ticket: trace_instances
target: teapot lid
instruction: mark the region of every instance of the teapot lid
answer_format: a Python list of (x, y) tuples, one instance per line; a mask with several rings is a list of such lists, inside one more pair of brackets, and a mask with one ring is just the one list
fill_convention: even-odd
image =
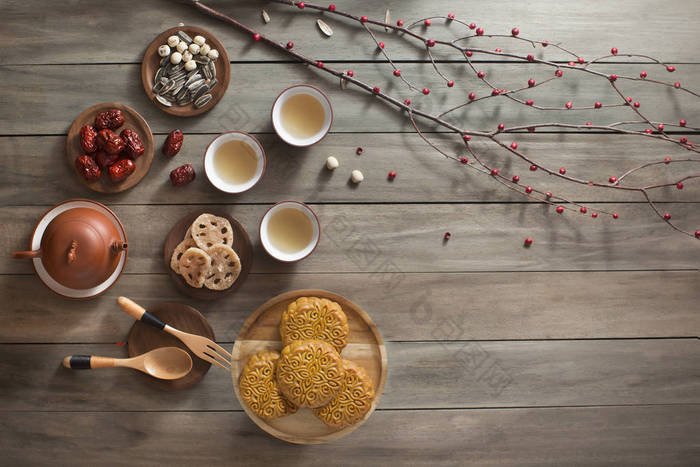
[(87, 289), (98, 285), (108, 278), (118, 265), (119, 253), (127, 248), (126, 242), (122, 242), (120, 232), (114, 222), (103, 213), (93, 209), (82, 207), (76, 207), (65, 211), (58, 215), (48, 224), (41, 238), (41, 261), (51, 277), (65, 286), (76, 289)]

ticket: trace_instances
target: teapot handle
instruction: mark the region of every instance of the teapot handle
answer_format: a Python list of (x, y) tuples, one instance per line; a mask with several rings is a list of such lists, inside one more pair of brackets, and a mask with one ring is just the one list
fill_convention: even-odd
[(23, 251), (13, 252), (12, 254), (13, 258), (18, 259), (29, 259), (41, 257), (42, 252), (41, 248), (37, 250), (29, 251)]

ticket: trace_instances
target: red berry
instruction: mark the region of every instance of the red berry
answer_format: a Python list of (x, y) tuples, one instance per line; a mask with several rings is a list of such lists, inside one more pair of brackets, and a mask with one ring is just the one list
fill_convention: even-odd
[(430, 47), (434, 47), (436, 45), (436, 41), (432, 39), (428, 39), (427, 42), (427, 46)]
[(529, 127), (528, 128), (528, 132), (533, 133), (534, 133), (536, 129), (534, 128), (536, 127), (531, 127), (533, 126)]
[(533, 166), (532, 164), (529, 168), (529, 170), (534, 172), (535, 171), (537, 170), (537, 166), (533, 164)]
[(588, 126), (592, 126), (592, 122), (586, 122), (585, 125)]
[(402, 27), (404, 24), (403, 20), (399, 19), (397, 22), (397, 26), (400, 27)]
[(476, 34), (480, 36), (484, 34), (484, 29), (482, 28), (477, 28), (476, 30)]
[(643, 79), (647, 77), (647, 73), (646, 71), (642, 71), (641, 73), (640, 71), (640, 77)]
[(394, 76), (398, 77), (401, 76), (401, 71), (399, 69), (395, 69), (393, 72)]
[(502, 52), (502, 49), (501, 48), (497, 48), (496, 47), (495, 52), (500, 53)]
[(333, 4), (329, 4), (328, 9), (330, 11), (334, 11), (336, 10), (336, 6)]
[(685, 127), (687, 123), (686, 120), (682, 119), (679, 121), (679, 125), (682, 127)]
[(287, 41), (286, 48), (288, 49), (292, 49), (294, 47), (294, 43), (290, 41), (288, 43)]
[(658, 129), (659, 131), (663, 131), (664, 127), (664, 124), (663, 123), (659, 123), (658, 125)]
[(617, 76), (616, 74), (612, 74), (609, 76), (609, 80), (612, 82), (616, 81), (618, 77)]
[(409, 106), (411, 102), (410, 99), (405, 99), (404, 102), (404, 104), (408, 106), (408, 104)]
[(518, 183), (520, 179), (521, 178), (517, 175), (513, 175), (512, 180), (514, 183)]
[(513, 36), (517, 36), (519, 33), (519, 29), (517, 28), (512, 28), (511, 33)]
[(586, 214), (587, 212), (587, 208), (584, 206), (583, 205), (580, 209), (580, 211), (582, 214)]
[(618, 213), (613, 213), (612, 215), (613, 219), (617, 219), (619, 217)]
[(463, 138), (465, 142), (469, 142), (471, 140), (471, 136), (469, 135), (464, 135)]
[(448, 88), (449, 87), (453, 87), (454, 86), (454, 82), (453, 80), (449, 80), (447, 83)]
[(472, 51), (468, 50), (469, 51), (465, 51), (467, 52), (465, 53), (467, 57), (472, 57), (473, 53)]
[(396, 172), (394, 171), (390, 171), (388, 174), (388, 178), (391, 180), (393, 180), (396, 176)]
[(671, 214), (669, 213), (665, 213), (663, 216), (664, 220), (670, 220), (671, 218)]
[(593, 212), (591, 216), (592, 218), (596, 218), (598, 217), (598, 213), (597, 212)]
[(528, 86), (531, 87), (535, 86), (536, 83), (534, 79), (530, 78), (528, 81)]
[(556, 212), (560, 214), (564, 212), (564, 207), (562, 206), (558, 206), (557, 205)]
[(429, 19), (425, 19), (424, 21), (424, 25), (427, 27), (431, 25), (431, 21)]
[(444, 235), (444, 240), (449, 240), (451, 238), (451, 234), (450, 232), (446, 232)]
[(534, 101), (530, 99), (525, 101), (526, 105), (530, 106), (534, 105)]
[(462, 157), (460, 160), (461, 163), (463, 164), (467, 164), (468, 162), (468, 158), (466, 157)]
[(555, 72), (555, 76), (560, 77), (562, 77), (563, 73), (563, 71), (561, 70), (556, 70)]
[(626, 98), (627, 102), (631, 103), (632, 102), (632, 98), (631, 96), (627, 96)]
[(316, 63), (317, 67), (322, 68), (323, 68), (324, 65), (322, 61), (319, 61)]
[(502, 123), (498, 125), (498, 129), (499, 131), (503, 131), (505, 127), (506, 126)]
[(527, 57), (526, 57), (529, 62), (533, 62), (534, 60), (534, 56), (532, 54), (528, 54)]
[(546, 192), (545, 195), (547, 198), (551, 198), (552, 197), (552, 193), (550, 192)]
[(569, 101), (570, 102), (566, 102), (565, 107), (568, 109), (572, 109), (573, 105), (573, 103)]
[(298, 2), (297, 4), (298, 8), (303, 9), (305, 7), (305, 3), (303, 2)]
[(381, 90), (379, 86), (375, 86), (373, 87), (373, 91), (375, 94), (379, 94)]
[(512, 142), (510, 146), (511, 146), (511, 148), (515, 150), (516, 148), (517, 150), (518, 144), (516, 142)]
[(614, 184), (615, 183), (617, 182), (617, 178), (615, 176), (611, 176), (610, 178), (609, 176), (609, 182)]
[(476, 28), (476, 24), (474, 23), (470, 23), (469, 26), (469, 28), (473, 30), (474, 29)]
[(525, 192), (528, 194), (532, 193), (533, 189), (531, 186), (527, 186), (525, 189)]
[(567, 63), (569, 64), (567, 65), (571, 66), (575, 66), (575, 62), (571, 61)]
[(583, 57), (578, 57), (578, 63), (581, 64), (585, 63), (585, 61)]
[(683, 182), (678, 182), (676, 186), (678, 190), (683, 189), (684, 185)]
[(497, 89), (493, 89), (491, 93), (492, 96), (496, 96), (500, 94), (500, 91)]
[(700, 230), (696, 230), (695, 233), (695, 237), (700, 239)]
[(644, 133), (651, 134), (653, 133), (653, 130), (649, 128), (648, 128), (644, 130), (646, 132)]
[(613, 55), (617, 55), (618, 51), (619, 50), (615, 47), (614, 46), (611, 50), (611, 54)]
[(451, 20), (455, 19), (455, 15), (452, 13), (448, 13), (447, 17), (449, 17), (447, 18)]
[(499, 173), (498, 169), (495, 169), (495, 168), (491, 170), (491, 175), (493, 176), (497, 176)]
[(594, 104), (595, 109), (600, 109), (602, 106), (603, 105), (599, 102), (597, 100)]
[(356, 149), (356, 153), (357, 155), (361, 155), (363, 152), (363, 148), (361, 147), (357, 147)]
[(483, 79), (485, 76), (485, 72), (481, 71), (480, 70), (477, 74), (478, 78)]
[(666, 70), (669, 72), (673, 72), (675, 71), (675, 67), (671, 65), (670, 65), (666, 67)]
[(687, 139), (686, 137), (681, 137), (679, 141), (680, 141), (681, 144), (686, 144), (688, 140)]
[(640, 106), (640, 102), (636, 101), (635, 101), (633, 105), (634, 105), (635, 108), (639, 108)]
[(526, 247), (530, 247), (532, 244), (533, 243), (533, 239), (529, 237), (528, 237), (524, 239), (524, 244)]
[(352, 77), (354, 76), (354, 74), (353, 70), (347, 70), (346, 73), (347, 76)]
[(259, 33), (254, 33), (253, 36), (252, 36), (255, 41), (260, 41), (261, 39), (261, 37)]
[(541, 43), (542, 47), (547, 47), (548, 45), (548, 40), (543, 40)]
[(431, 91), (427, 88), (423, 88), (422, 91), (422, 92), (424, 95), (428, 95), (430, 92)]
[(563, 175), (566, 174), (566, 169), (563, 167), (559, 169), (559, 173)]
[(667, 164), (669, 164), (671, 162), (671, 158), (669, 157), (665, 157), (664, 159), (664, 163)]
[(475, 93), (471, 92), (468, 96), (470, 100), (474, 100), (476, 97)]
[(360, 22), (366, 22), (368, 21), (368, 17), (366, 16), (361, 16), (360, 20), (362, 21)]
[(385, 46), (384, 42), (380, 42), (379, 41), (378, 46), (380, 49), (384, 49), (385, 47)]
[(681, 83), (677, 81), (674, 83), (674, 87), (676, 88), (680, 88), (681, 87)]

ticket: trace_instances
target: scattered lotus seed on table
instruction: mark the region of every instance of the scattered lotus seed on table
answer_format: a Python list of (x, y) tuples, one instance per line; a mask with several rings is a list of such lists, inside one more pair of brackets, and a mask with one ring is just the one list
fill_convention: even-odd
[(333, 156), (329, 156), (326, 161), (326, 166), (329, 170), (333, 170), (339, 167), (339, 161)]
[(358, 184), (364, 180), (364, 177), (361, 171), (357, 170), (353, 170), (351, 174), (351, 179), (354, 183)]

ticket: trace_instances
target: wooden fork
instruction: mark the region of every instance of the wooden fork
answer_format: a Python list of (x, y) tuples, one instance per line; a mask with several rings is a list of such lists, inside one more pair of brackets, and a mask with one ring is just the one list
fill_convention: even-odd
[(119, 305), (124, 312), (138, 320), (162, 330), (176, 337), (186, 345), (195, 355), (204, 360), (225, 369), (230, 369), (231, 363), (231, 354), (222, 347), (211, 340), (205, 337), (184, 332), (172, 327), (168, 325), (136, 303), (128, 298), (122, 296), (117, 299)]

